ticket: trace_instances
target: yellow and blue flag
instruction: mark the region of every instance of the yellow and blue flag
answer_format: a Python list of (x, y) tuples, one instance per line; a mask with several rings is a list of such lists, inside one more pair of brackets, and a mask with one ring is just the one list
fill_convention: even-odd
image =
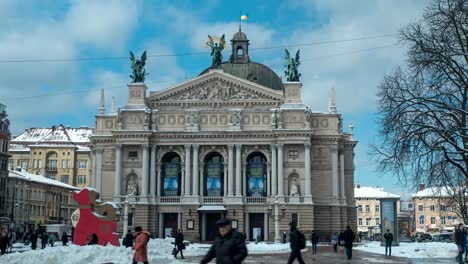
[(241, 15), (240, 18), (242, 20), (247, 20), (248, 19), (248, 15), (246, 13), (245, 15)]

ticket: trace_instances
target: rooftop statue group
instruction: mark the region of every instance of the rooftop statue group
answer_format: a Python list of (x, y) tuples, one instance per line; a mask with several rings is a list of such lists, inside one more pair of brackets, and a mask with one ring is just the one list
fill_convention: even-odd
[(215, 39), (209, 35), (208, 34), (209, 41), (205, 44), (211, 48), (212, 63), (211, 68), (216, 69), (214, 68), (219, 68), (222, 62), (223, 57), (222, 54), (222, 50), (224, 50), (225, 44), (225, 35), (223, 34), (219, 41), (215, 42)]
[(145, 79), (145, 76), (149, 74), (145, 72), (145, 68), (147, 58), (147, 54), (145, 50), (139, 60), (135, 58), (135, 56), (131, 50), (130, 53), (130, 58), (131, 62), (132, 74), (130, 77), (132, 79), (132, 83), (143, 83)]

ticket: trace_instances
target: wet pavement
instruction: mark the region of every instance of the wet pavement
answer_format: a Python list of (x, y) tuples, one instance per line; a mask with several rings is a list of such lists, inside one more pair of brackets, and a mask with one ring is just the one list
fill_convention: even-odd
[[(318, 247), (318, 254), (312, 255), (310, 247), (307, 252), (303, 253), (303, 258), (306, 263), (323, 264), (369, 264), (373, 263), (380, 264), (430, 264), (434, 263), (441, 264), (456, 263), (455, 258), (451, 259), (410, 259), (398, 257), (387, 257), (381, 254), (376, 254), (357, 250), (353, 250), (353, 257), (351, 260), (347, 260), (343, 252), (334, 253), (332, 248), (327, 246)], [(286, 264), (289, 256), (288, 254), (258, 254), (252, 255), (251, 253), (243, 263), (270, 264)], [(201, 257), (189, 257), (185, 261), (188, 263), (200, 263)], [(215, 263), (214, 259), (211, 263)], [(295, 263), (299, 263), (296, 260)]]

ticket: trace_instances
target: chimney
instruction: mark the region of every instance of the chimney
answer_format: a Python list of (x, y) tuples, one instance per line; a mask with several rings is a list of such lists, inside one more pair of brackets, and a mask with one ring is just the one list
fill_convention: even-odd
[(419, 191), (423, 191), (425, 188), (425, 184), (420, 184), (419, 187)]
[(360, 184), (357, 184), (357, 188), (359, 189), (361, 187)]
[(55, 131), (56, 127), (54, 124), (52, 127), (52, 131)]

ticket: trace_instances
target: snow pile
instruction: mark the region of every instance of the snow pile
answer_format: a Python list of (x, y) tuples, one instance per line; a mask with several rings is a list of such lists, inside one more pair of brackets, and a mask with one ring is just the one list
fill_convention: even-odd
[[(69, 264), (80, 264), (85, 263), (100, 264), (104, 263), (125, 264), (131, 263), (134, 251), (130, 248), (109, 246), (84, 246), (68, 245), (70, 246), (48, 247), (43, 250), (32, 250), (22, 253), (14, 253), (5, 255), (1, 257), (1, 263), (18, 264), (35, 264), (39, 263), (56, 264), (66, 263)], [(154, 239), (149, 242), (148, 247), (148, 255), (150, 263), (161, 263), (174, 264), (183, 263), (173, 258), (171, 254), (173, 246), (170, 242), (162, 239)]]
[(390, 193), (383, 191), (383, 188), (364, 187), (363, 185), (363, 187), (355, 188), (354, 190), (354, 194), (355, 198), (400, 198), (400, 196), (395, 194)]
[[(454, 258), (457, 254), (457, 247), (454, 243), (436, 242), (429, 242), (427, 243), (400, 243), (400, 245), (392, 248), (392, 256), (404, 257), (412, 259), (417, 258)], [(381, 246), (379, 242), (371, 242), (357, 247), (354, 249), (374, 253), (381, 254), (385, 254), (385, 247)]]

